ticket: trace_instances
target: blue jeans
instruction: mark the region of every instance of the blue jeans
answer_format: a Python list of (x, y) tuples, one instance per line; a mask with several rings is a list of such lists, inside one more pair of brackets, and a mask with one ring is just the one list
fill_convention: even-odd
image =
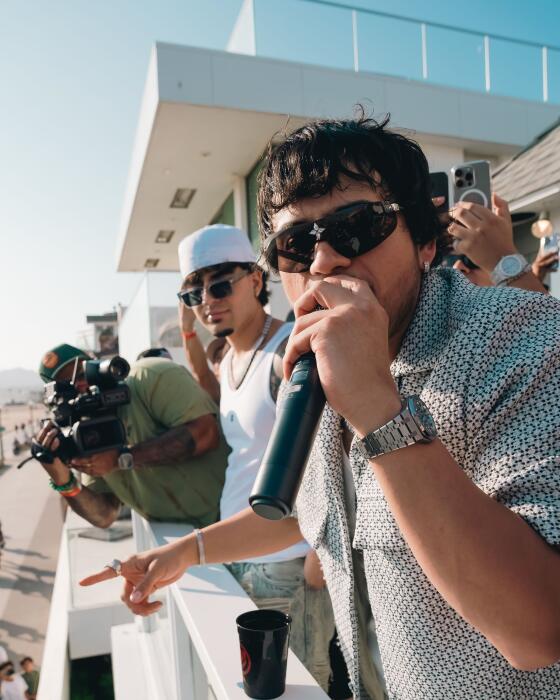
[(310, 588), (305, 582), (303, 569), (304, 565), (304, 557), (281, 562), (267, 563), (233, 563), (228, 565), (228, 569), (259, 608), (272, 608), (281, 610), (291, 615), (292, 619), (290, 638), (290, 647), (321, 687), (327, 692), (330, 672), (329, 643), (335, 632), (334, 620), (330, 598), (326, 587), (318, 590)]

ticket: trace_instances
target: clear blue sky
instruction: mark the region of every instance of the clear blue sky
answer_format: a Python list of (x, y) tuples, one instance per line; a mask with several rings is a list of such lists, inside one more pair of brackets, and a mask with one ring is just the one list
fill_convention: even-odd
[[(242, 0), (95, 0), (1, 0), (0, 5), (0, 295), (2, 342), (0, 346), (0, 369), (21, 366), (34, 369), (46, 348), (64, 340), (74, 340), (77, 331), (85, 326), (85, 314), (110, 311), (117, 302), (128, 303), (138, 282), (136, 275), (115, 273), (115, 244), (132, 147), (151, 45), (158, 40), (223, 49)], [(559, 42), (560, 4), (554, 0), (514, 3), (504, 0), (473, 0), (465, 5), (439, 0), (423, 3), (406, 0), (339, 0), (347, 4), (395, 12), (403, 15), (543, 42)], [(281, 50), (304, 61), (307, 32), (317, 37), (330, 35), (329, 16), (291, 35), (279, 32), (275, 19), (279, 9), (297, 11), (298, 0), (258, 0), (261, 47), (273, 55), (279, 51), (278, 37), (283, 35)], [(303, 39), (296, 47), (282, 44), (285, 40), (295, 42), (300, 33)]]

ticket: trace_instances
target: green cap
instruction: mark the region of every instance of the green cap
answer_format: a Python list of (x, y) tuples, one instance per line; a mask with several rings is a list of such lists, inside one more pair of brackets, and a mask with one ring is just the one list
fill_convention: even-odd
[(39, 373), (44, 382), (49, 382), (55, 380), (56, 374), (65, 366), (77, 358), (91, 359), (89, 355), (84, 351), (69, 344), (61, 344), (46, 353), (42, 359), (39, 368)]

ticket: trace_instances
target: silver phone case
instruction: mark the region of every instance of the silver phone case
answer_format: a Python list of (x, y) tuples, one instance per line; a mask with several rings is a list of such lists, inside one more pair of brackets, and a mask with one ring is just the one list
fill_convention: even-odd
[[(468, 201), (476, 203), (491, 209), (491, 190), (490, 165), (488, 161), (479, 160), (464, 163), (451, 168), (453, 199), (454, 205), (460, 201)], [(472, 174), (472, 180), (468, 177)]]

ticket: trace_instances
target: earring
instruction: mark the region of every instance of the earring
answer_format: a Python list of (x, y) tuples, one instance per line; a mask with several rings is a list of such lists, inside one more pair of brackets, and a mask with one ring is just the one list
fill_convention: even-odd
[(426, 261), (424, 263), (424, 273), (427, 274), (429, 273), (430, 269), (430, 263)]

